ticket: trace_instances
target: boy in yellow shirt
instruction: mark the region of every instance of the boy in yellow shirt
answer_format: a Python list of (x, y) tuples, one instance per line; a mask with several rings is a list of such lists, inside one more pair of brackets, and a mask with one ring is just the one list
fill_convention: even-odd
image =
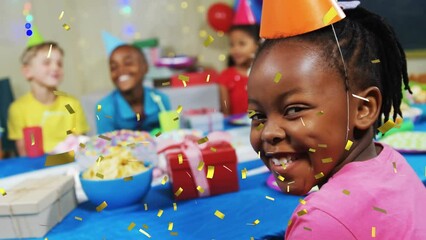
[(52, 151), (56, 145), (65, 140), (69, 134), (83, 134), (89, 130), (83, 110), (79, 101), (75, 98), (67, 95), (54, 93), (63, 78), (63, 59), (64, 51), (54, 42), (44, 42), (27, 48), (24, 52), (21, 58), (23, 75), (29, 81), (31, 90), (26, 94), (13, 102), (9, 109), (8, 120), (8, 138), (16, 141), (16, 145), (20, 156), (26, 156), (25, 141), (34, 141), (34, 139), (29, 140), (25, 138), (23, 133), (25, 128), (34, 127), (40, 127), (42, 131), (43, 150), (47, 153)]

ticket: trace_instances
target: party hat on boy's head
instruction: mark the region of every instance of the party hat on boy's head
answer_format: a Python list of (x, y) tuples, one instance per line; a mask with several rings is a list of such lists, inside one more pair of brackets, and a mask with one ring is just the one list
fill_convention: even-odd
[(32, 31), (32, 35), (28, 37), (27, 46), (28, 47), (30, 47), (43, 43), (44, 41), (43, 37), (42, 37), (37, 28), (38, 27), (32, 26), (31, 31)]
[(302, 34), (316, 30), (332, 24), (341, 20), (346, 16), (343, 11), (338, 5), (336, 0), (264, 0), (263, 4), (260, 33), (260, 36), (267, 39), (288, 37)]
[(256, 20), (252, 11), (248, 3), (247, 4), (247, 0), (239, 0), (238, 6), (233, 20), (233, 25), (249, 25), (256, 24)]
[(121, 45), (125, 44), (125, 42), (116, 37), (105, 31), (102, 31), (102, 36), (104, 44), (107, 54), (107, 56), (111, 56), (110, 55), (115, 48)]

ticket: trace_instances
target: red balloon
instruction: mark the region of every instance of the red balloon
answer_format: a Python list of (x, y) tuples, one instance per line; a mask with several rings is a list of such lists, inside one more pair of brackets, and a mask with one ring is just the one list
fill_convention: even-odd
[(208, 11), (208, 22), (212, 28), (216, 30), (216, 31), (220, 31), (227, 32), (231, 26), (232, 25), (233, 15), (234, 14), (233, 10), (229, 5), (222, 3), (216, 3), (212, 5), (211, 6)]

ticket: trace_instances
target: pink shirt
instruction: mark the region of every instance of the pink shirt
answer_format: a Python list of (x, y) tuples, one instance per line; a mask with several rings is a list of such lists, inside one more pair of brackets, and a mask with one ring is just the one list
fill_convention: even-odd
[[(426, 189), (413, 170), (402, 156), (387, 145), (383, 145), (383, 149), (377, 157), (367, 161), (353, 162), (346, 165), (323, 185), (320, 191), (311, 194), (305, 198), (306, 205), (300, 204), (293, 213), (290, 224), (286, 232), (285, 240), (311, 239), (343, 239), (347, 240), (356, 239), (372, 239), (373, 226), (375, 229), (375, 239), (404, 239), (415, 240), (426, 239)], [(298, 216), (297, 212), (307, 210), (306, 214)], [(393, 162), (396, 162), (396, 174), (394, 169)], [(350, 194), (345, 194), (342, 190), (348, 190)]]

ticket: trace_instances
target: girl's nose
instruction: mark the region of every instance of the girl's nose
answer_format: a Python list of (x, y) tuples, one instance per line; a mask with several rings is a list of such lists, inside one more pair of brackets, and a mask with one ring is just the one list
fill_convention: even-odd
[(278, 124), (278, 122), (271, 120), (273, 119), (267, 119), (269, 120), (265, 122), (261, 136), (261, 140), (268, 143), (272, 145), (276, 145), (277, 144), (286, 138), (286, 133), (283, 127)]

